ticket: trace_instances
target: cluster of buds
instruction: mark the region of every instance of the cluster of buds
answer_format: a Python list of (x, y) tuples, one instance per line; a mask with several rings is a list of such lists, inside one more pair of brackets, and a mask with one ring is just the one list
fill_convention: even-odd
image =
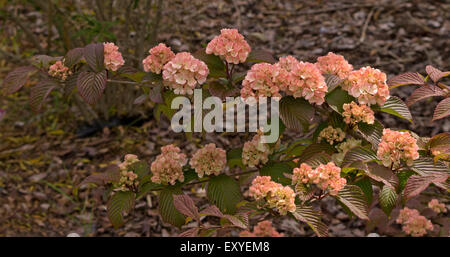
[(214, 174), (215, 175), (219, 175), (221, 171), (225, 168), (226, 164), (226, 151), (220, 148), (217, 148), (215, 144), (212, 143), (207, 145), (200, 149), (195, 153), (190, 161), (190, 165), (194, 168), (199, 177), (202, 178), (205, 174), (208, 175)]
[(190, 53), (186, 52), (182, 52), (176, 54), (169, 62), (164, 65), (162, 73), (163, 78), (166, 85), (172, 89), (173, 89), (175, 94), (193, 94), (193, 90), (197, 84), (201, 85), (205, 82), (209, 73), (209, 70), (207, 66), (204, 62), (193, 57)]
[(255, 135), (251, 141), (245, 142), (242, 153), (242, 161), (245, 166), (252, 168), (267, 163), (269, 154), (270, 154), (270, 149), (268, 145), (264, 142), (262, 137), (263, 133), (260, 129), (256, 135)]
[(221, 34), (209, 42), (206, 48), (206, 54), (213, 54), (220, 57), (229, 63), (237, 64), (245, 62), (251, 50), (250, 46), (245, 40), (243, 36), (239, 33), (237, 29), (222, 29)]
[(415, 138), (411, 136), (409, 132), (405, 132), (395, 131), (388, 129), (384, 129), (382, 138), (380, 143), (378, 146), (377, 157), (382, 161), (383, 165), (387, 167), (398, 168), (403, 160), (409, 166), (413, 165), (413, 161), (419, 158), (418, 147), (417, 143)]
[(421, 216), (417, 210), (405, 207), (404, 209), (400, 210), (400, 213), (396, 221), (398, 224), (402, 224), (402, 229), (405, 233), (414, 237), (418, 237), (423, 236), (427, 234), (427, 230), (432, 232), (433, 226), (431, 222), (423, 216)]
[(282, 237), (285, 235), (282, 233), (277, 232), (275, 228), (272, 226), (272, 222), (267, 220), (259, 222), (253, 229), (253, 232), (247, 231), (243, 231), (240, 233), (240, 237)]
[(121, 54), (118, 50), (118, 46), (117, 46), (113, 43), (104, 43), (104, 64), (105, 66), (108, 70), (117, 71), (125, 62)]
[(389, 89), (386, 83), (386, 74), (377, 69), (374, 69), (370, 67), (364, 67), (360, 69), (350, 72), (347, 78), (344, 82), (342, 87), (349, 92), (349, 94), (357, 98), (360, 104), (365, 104), (372, 105), (377, 104), (381, 106), (385, 103), (389, 96)]
[(151, 71), (152, 72), (158, 74), (160, 74), (165, 64), (166, 64), (175, 57), (175, 55), (171, 50), (171, 48), (162, 43), (161, 43), (156, 46), (150, 49), (149, 51), (150, 55), (148, 56), (142, 61), (144, 70), (147, 72)]
[(347, 77), (353, 69), (353, 66), (347, 62), (343, 56), (330, 52), (325, 56), (319, 57), (317, 60), (316, 64), (315, 64), (323, 74), (330, 74), (335, 75), (342, 79), (346, 79)]
[(332, 144), (343, 141), (345, 138), (345, 132), (343, 131), (339, 128), (333, 128), (332, 126), (328, 126), (328, 127), (324, 129), (319, 133), (318, 140), (320, 143), (322, 139), (323, 139), (332, 145)]
[(444, 203), (438, 203), (440, 202), (436, 199), (432, 199), (428, 204), (428, 207), (432, 209), (434, 212), (439, 213), (446, 213), (447, 211), (446, 207)]
[(253, 97), (257, 98), (262, 97), (281, 97), (280, 90), (286, 87), (288, 82), (287, 77), (287, 72), (283, 72), (284, 70), (279, 68), (278, 66), (267, 63), (260, 63), (253, 65), (246, 75), (242, 83), (241, 96), (242, 98), (246, 99), (249, 97)]
[(59, 78), (60, 80), (65, 81), (70, 74), (72, 74), (68, 67), (64, 66), (64, 64), (60, 61), (56, 61), (55, 64), (51, 65), (49, 68), (48, 74), (53, 77)]
[(139, 183), (137, 180), (138, 175), (131, 170), (131, 165), (137, 162), (139, 162), (139, 160), (136, 155), (131, 154), (127, 154), (124, 158), (124, 161), (117, 166), (119, 166), (120, 174), (120, 178), (118, 187), (120, 191), (128, 191), (130, 187), (137, 187)]
[(368, 124), (373, 124), (375, 119), (373, 110), (368, 106), (364, 104), (359, 105), (353, 101), (351, 103), (343, 105), (344, 112), (341, 114), (345, 117), (344, 118), (345, 123), (349, 124), (354, 125), (359, 122), (364, 122)]
[(352, 138), (348, 138), (347, 140), (337, 145), (336, 147), (338, 151), (339, 152), (334, 154), (333, 153), (332, 158), (336, 164), (341, 164), (343, 161), (346, 154), (349, 150), (362, 144), (362, 142), (363, 141)]
[(277, 210), (281, 215), (285, 215), (289, 212), (295, 212), (296, 208), (295, 201), (295, 194), (293, 190), (288, 186), (284, 186), (271, 180), (271, 176), (258, 176), (253, 180), (251, 185), (249, 191), (250, 196), (257, 200), (266, 200), (266, 203), (269, 208)]
[(346, 185), (346, 179), (340, 177), (341, 169), (332, 162), (329, 162), (327, 165), (321, 164), (315, 169), (314, 169), (306, 163), (302, 163), (299, 168), (295, 168), (293, 172), (292, 180), (292, 184), (314, 184), (323, 190), (329, 190), (331, 195), (337, 195), (340, 190)]
[(161, 154), (157, 156), (155, 160), (151, 165), (151, 171), (153, 174), (152, 178), (152, 182), (165, 185), (169, 184), (174, 185), (178, 179), (178, 181), (183, 182), (184, 180), (183, 167), (187, 162), (186, 155), (181, 152), (180, 148), (171, 144), (165, 146), (161, 148)]

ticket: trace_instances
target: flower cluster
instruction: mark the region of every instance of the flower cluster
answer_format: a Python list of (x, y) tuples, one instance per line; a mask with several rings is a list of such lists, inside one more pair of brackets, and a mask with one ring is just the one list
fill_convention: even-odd
[(300, 60), (299, 62), (295, 57), (291, 56), (285, 56), (287, 57), (283, 57), (279, 58), (279, 60), (275, 65), (285, 70), (290, 73), (294, 68), (296, 65), (300, 64)]
[(377, 69), (374, 69), (370, 67), (364, 67), (358, 70), (352, 71), (344, 82), (342, 87), (349, 92), (349, 94), (357, 98), (358, 98), (359, 103), (364, 104), (372, 105), (377, 104), (381, 106), (384, 104), (389, 97), (389, 89), (386, 83), (386, 74)]
[(343, 141), (345, 138), (345, 132), (341, 130), (343, 129), (337, 128), (333, 128), (332, 126), (328, 126), (328, 127), (324, 129), (320, 132), (318, 138), (318, 140), (320, 143), (322, 139), (325, 139), (328, 143), (332, 145), (332, 144)]
[(128, 191), (130, 186), (138, 186), (139, 182), (139, 181), (135, 180), (137, 179), (138, 175), (131, 170), (130, 171), (130, 166), (135, 163), (139, 161), (136, 155), (131, 154), (127, 154), (124, 158), (124, 162), (123, 162), (118, 165), (119, 167), (120, 172), (119, 189), (121, 191)]
[(402, 224), (402, 228), (405, 233), (410, 235), (416, 237), (424, 236), (427, 232), (427, 230), (431, 231), (433, 230), (433, 226), (431, 222), (423, 216), (421, 216), (417, 210), (405, 207), (404, 209), (400, 210), (400, 213), (396, 221), (398, 224)]
[(337, 76), (342, 79), (345, 79), (353, 69), (353, 66), (347, 62), (343, 56), (330, 52), (325, 56), (319, 57), (317, 60), (316, 65), (323, 74), (332, 74)]
[(48, 72), (50, 76), (58, 78), (62, 80), (62, 81), (66, 80), (68, 76), (72, 73), (69, 69), (68, 67), (64, 66), (64, 65), (61, 61), (57, 61), (57, 62), (49, 67), (49, 71)]
[(285, 235), (282, 233), (277, 232), (275, 228), (272, 226), (272, 222), (267, 220), (259, 222), (255, 227), (254, 226), (253, 232), (247, 231), (243, 231), (240, 233), (240, 237), (282, 237)]
[(125, 62), (121, 54), (118, 50), (118, 46), (117, 46), (113, 43), (104, 43), (104, 64), (108, 70), (110, 70), (115, 71), (122, 66)]
[(215, 144), (212, 143), (207, 145), (200, 149), (195, 153), (190, 161), (190, 165), (194, 168), (199, 177), (202, 178), (204, 174), (209, 175), (213, 174), (215, 175), (219, 175), (221, 171), (225, 168), (226, 164), (226, 151), (220, 148), (217, 148)]
[(446, 207), (444, 203), (438, 203), (440, 202), (436, 199), (432, 199), (428, 204), (428, 207), (432, 209), (434, 212), (439, 213), (446, 213), (447, 211)]
[(401, 161), (405, 161), (408, 166), (412, 165), (414, 160), (419, 159), (418, 146), (415, 138), (411, 136), (409, 132), (403, 132), (395, 131), (388, 129), (384, 129), (382, 138), (380, 143), (378, 146), (377, 156), (382, 162), (384, 166), (389, 167), (395, 168), (399, 167)]
[(212, 41), (210, 41), (206, 48), (206, 54), (213, 54), (219, 56), (227, 62), (237, 64), (245, 62), (251, 50), (250, 46), (245, 40), (243, 36), (239, 33), (237, 29), (222, 29), (220, 35), (215, 37)]
[(344, 112), (341, 114), (345, 117), (344, 118), (345, 123), (354, 125), (359, 122), (364, 122), (368, 124), (373, 124), (375, 119), (373, 110), (368, 106), (364, 104), (359, 105), (353, 101), (351, 103), (347, 104), (347, 103), (343, 105)]
[(293, 212), (296, 210), (295, 199), (295, 194), (293, 190), (288, 186), (284, 186), (278, 183), (271, 181), (271, 176), (258, 176), (252, 181), (252, 185), (250, 186), (249, 191), (250, 196), (257, 200), (265, 199), (269, 208), (276, 209), (281, 215), (285, 215), (289, 212)]
[(353, 148), (361, 145), (362, 142), (363, 141), (352, 138), (348, 138), (346, 141), (341, 143), (336, 147), (338, 151), (339, 152), (334, 154), (333, 153), (332, 158), (336, 164), (341, 164), (343, 161), (346, 154), (349, 150)]
[(193, 94), (193, 90), (197, 84), (203, 84), (206, 80), (209, 73), (209, 70), (207, 66), (204, 62), (193, 57), (190, 53), (186, 52), (182, 52), (175, 55), (169, 62), (164, 65), (162, 74), (165, 82), (170, 88), (174, 90), (175, 94)]
[(346, 185), (346, 179), (340, 177), (341, 169), (332, 162), (329, 162), (327, 165), (321, 164), (315, 169), (314, 169), (306, 163), (302, 163), (299, 168), (295, 168), (293, 172), (292, 184), (309, 184), (315, 184), (323, 190), (329, 190), (331, 195), (337, 195), (340, 190)]
[(151, 71), (152, 72), (158, 74), (160, 74), (165, 64), (167, 63), (175, 57), (175, 55), (171, 50), (171, 48), (162, 43), (161, 43), (149, 50), (150, 55), (148, 56), (142, 61), (144, 70), (147, 72)]
[(246, 75), (242, 83), (241, 97), (245, 99), (249, 97), (281, 97), (280, 90), (286, 87), (288, 81), (284, 79), (287, 75), (287, 72), (275, 65), (267, 63), (260, 63), (253, 65)]
[(309, 101), (310, 103), (314, 103), (320, 105), (324, 102), (324, 98), (326, 93), (328, 89), (326, 84), (325, 79), (318, 68), (314, 64), (306, 62), (299, 62), (298, 64), (294, 64), (291, 71), (292, 78), (288, 87), (287, 94), (292, 95), (296, 98), (302, 97)]
[(253, 138), (252, 140), (244, 143), (242, 154), (242, 160), (243, 164), (249, 167), (253, 168), (261, 164), (262, 165), (268, 161), (268, 157), (270, 153), (270, 149), (268, 145), (263, 142), (263, 132), (260, 130)]
[(187, 162), (186, 155), (182, 153), (180, 149), (172, 144), (165, 146), (161, 148), (161, 154), (157, 156), (155, 160), (151, 165), (151, 170), (153, 174), (152, 178), (152, 182), (165, 185), (169, 184), (174, 185), (178, 179), (182, 183), (184, 180), (184, 176), (182, 168)]

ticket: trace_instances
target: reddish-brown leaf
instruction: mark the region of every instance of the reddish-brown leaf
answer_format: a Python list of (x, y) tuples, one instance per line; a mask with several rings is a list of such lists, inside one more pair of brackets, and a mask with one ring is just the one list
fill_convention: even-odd
[(406, 102), (407, 105), (410, 106), (418, 101), (434, 96), (444, 96), (445, 92), (440, 88), (436, 86), (430, 85), (426, 85), (416, 89), (409, 97)]
[(199, 215), (198, 209), (195, 205), (194, 201), (188, 196), (184, 194), (180, 195), (173, 195), (174, 201), (174, 205), (177, 210), (186, 216), (190, 217), (195, 220), (199, 220), (200, 216)]
[(425, 82), (423, 78), (420, 74), (411, 72), (407, 72), (407, 73), (400, 74), (391, 78), (387, 81), (387, 83), (391, 89), (399, 86), (412, 84), (413, 85), (424, 85)]
[(450, 97), (448, 97), (440, 102), (436, 107), (433, 116), (433, 121), (444, 118), (450, 115)]

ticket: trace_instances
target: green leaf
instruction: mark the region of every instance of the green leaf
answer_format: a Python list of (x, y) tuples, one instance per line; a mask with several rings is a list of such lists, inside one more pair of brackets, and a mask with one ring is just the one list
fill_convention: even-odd
[(37, 70), (35, 67), (31, 66), (22, 66), (24, 67), (19, 67), (15, 69), (8, 73), (8, 74), (3, 81), (3, 89), (6, 94), (12, 94), (20, 90), (28, 80), (30, 76), (36, 72)]
[(92, 43), (84, 47), (83, 52), (84, 59), (85, 59), (87, 63), (93, 71), (99, 72), (104, 70), (105, 69), (104, 62), (104, 45), (101, 43)]
[(369, 177), (365, 176), (364, 177), (356, 181), (355, 180), (355, 185), (359, 186), (363, 192), (367, 200), (368, 204), (369, 204), (372, 202), (373, 198), (373, 190), (371, 181)]
[(325, 97), (326, 102), (328, 103), (331, 108), (337, 112), (342, 113), (343, 111), (343, 104), (348, 103), (349, 103), (355, 100), (355, 98), (349, 95), (348, 92), (340, 88), (336, 88), (336, 89), (327, 94)]
[(231, 169), (237, 166), (241, 168), (243, 170), (245, 170), (245, 165), (243, 165), (242, 160), (242, 148), (236, 148), (229, 151), (227, 151), (227, 163), (230, 168)]
[(346, 154), (343, 161), (342, 165), (346, 167), (350, 167), (352, 163), (359, 161), (366, 162), (372, 161), (377, 159), (376, 153), (372, 150), (366, 147), (358, 146), (349, 150)]
[(368, 220), (368, 207), (365, 195), (359, 187), (355, 185), (349, 185), (347, 184), (344, 188), (340, 190), (336, 198), (339, 201), (344, 205), (354, 214), (360, 218)]
[(260, 63), (264, 62), (272, 64), (276, 62), (276, 61), (271, 53), (267, 51), (263, 50), (252, 50), (248, 56), (245, 62), (246, 63)]
[(243, 200), (241, 193), (239, 185), (235, 179), (224, 174), (219, 175), (211, 178), (207, 186), (207, 196), (210, 203), (215, 205), (224, 213), (232, 214), (236, 212), (236, 204)]
[(193, 56), (198, 59), (204, 62), (208, 66), (209, 72), (209, 76), (213, 78), (218, 78), (223, 77), (223, 78), (227, 76), (224, 62), (218, 56), (211, 54), (206, 54), (205, 49), (206, 48), (202, 48), (194, 53)]
[(412, 116), (408, 108), (404, 102), (399, 98), (395, 96), (390, 96), (390, 98), (386, 101), (384, 105), (379, 108), (380, 111), (391, 114), (393, 115), (409, 121), (412, 123)]
[(298, 163), (321, 163), (324, 159), (325, 154), (329, 155), (334, 153), (334, 147), (326, 143), (321, 143), (317, 144), (312, 144), (305, 148), (302, 153), (299, 157), (298, 159)]
[(107, 214), (109, 219), (113, 225), (116, 230), (118, 228), (124, 224), (123, 217), (123, 212), (129, 212), (133, 208), (135, 200), (135, 196), (133, 192), (129, 191), (119, 191), (114, 194), (110, 199), (107, 204)]
[(291, 183), (290, 179), (286, 178), (284, 175), (285, 173), (290, 174), (292, 174), (293, 170), (288, 164), (284, 163), (269, 162), (260, 169), (260, 175), (263, 176), (269, 176), (273, 179), (271, 180), (274, 181), (283, 185), (290, 185)]
[(383, 132), (384, 127), (383, 126), (378, 120), (375, 120), (374, 124), (367, 124), (363, 122), (359, 122), (357, 130), (361, 135), (362, 137), (372, 144), (372, 148), (375, 150), (378, 149), (378, 145), (381, 141), (381, 139)]
[(89, 104), (96, 104), (103, 94), (103, 92), (106, 87), (107, 74), (105, 70), (98, 73), (86, 71), (80, 73), (77, 79), (77, 85), (78, 91), (82, 98)]
[(140, 185), (139, 186), (138, 192), (136, 198), (138, 199), (140, 198), (149, 192), (155, 189), (157, 189), (161, 187), (161, 186), (162, 185), (151, 182), (146, 182), (148, 183), (143, 183)]
[(397, 193), (391, 187), (384, 185), (381, 190), (379, 194), (379, 202), (382, 209), (386, 214), (389, 217), (392, 210), (396, 205), (397, 201)]
[(316, 210), (311, 206), (305, 206), (297, 205), (296, 211), (291, 214), (298, 220), (307, 223), (316, 234), (317, 236), (322, 237), (327, 237), (328, 235), (328, 228), (326, 224), (322, 222), (321, 217), (322, 216), (320, 211)]
[(135, 173), (137, 174), (139, 179), (141, 179), (148, 174), (149, 174), (150, 170), (150, 168), (147, 162), (145, 161), (139, 161), (135, 163), (134, 162), (131, 166), (130, 164), (130, 169)]
[(177, 210), (174, 204), (174, 200), (173, 195), (182, 193), (179, 187), (172, 187), (170, 186), (165, 188), (160, 192), (159, 197), (159, 205), (158, 209), (163, 221), (171, 224), (177, 227), (180, 227), (185, 224), (185, 216)]
[(291, 96), (284, 96), (280, 101), (280, 115), (281, 119), (287, 128), (303, 131), (308, 131), (315, 114), (315, 109), (310, 103), (305, 100), (301, 98), (295, 98)]
[(56, 81), (47, 79), (39, 83), (31, 88), (30, 97), (30, 105), (35, 112), (38, 112), (42, 110), (42, 106), (45, 101), (51, 92), (53, 90), (59, 86), (59, 85)]

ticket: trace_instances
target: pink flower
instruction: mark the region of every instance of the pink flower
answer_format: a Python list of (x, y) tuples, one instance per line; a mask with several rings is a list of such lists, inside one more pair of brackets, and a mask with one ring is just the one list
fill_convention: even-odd
[(197, 59), (193, 57), (190, 53), (186, 52), (183, 52), (176, 54), (174, 58), (166, 64), (164, 65), (162, 74), (164, 79), (167, 86), (174, 90), (175, 94), (193, 94), (193, 90), (197, 84), (203, 84), (206, 80), (209, 73), (208, 67), (204, 62)]
[(321, 164), (315, 169), (308, 165), (309, 164), (302, 163), (299, 168), (295, 168), (293, 172), (292, 184), (315, 184), (323, 190), (329, 190), (331, 195), (337, 195), (340, 190), (346, 185), (346, 179), (340, 177), (341, 169), (332, 162), (329, 162), (327, 165)]
[(353, 66), (347, 62), (343, 56), (329, 52), (326, 56), (318, 57), (316, 65), (322, 73), (323, 74), (332, 74), (337, 76), (342, 79), (345, 79), (353, 69)]
[(440, 202), (436, 199), (432, 199), (428, 204), (428, 207), (432, 209), (434, 212), (439, 213), (446, 213), (447, 211), (446, 207), (444, 203), (438, 203)]
[(147, 72), (151, 71), (152, 72), (158, 74), (160, 74), (165, 64), (167, 63), (175, 57), (175, 55), (171, 50), (171, 48), (162, 43), (161, 43), (149, 50), (150, 55), (148, 56), (142, 61), (144, 69)]
[(121, 54), (118, 50), (118, 46), (117, 46), (113, 43), (104, 43), (104, 64), (108, 70), (110, 70), (115, 71), (121, 67), (125, 62)]
[(396, 221), (397, 223), (402, 224), (402, 228), (405, 233), (410, 235), (414, 237), (418, 237), (423, 236), (427, 234), (427, 230), (432, 232), (433, 226), (431, 222), (423, 216), (421, 216), (417, 210), (405, 207), (404, 209), (400, 210), (400, 213)]
[(289, 72), (293, 72), (292, 71), (295, 67), (296, 66), (300, 64), (301, 62), (296, 59), (295, 57), (291, 56), (285, 56), (287, 57), (283, 57), (279, 58), (279, 62), (274, 65), (281, 67), (280, 68), (284, 69)]
[(249, 189), (250, 196), (257, 200), (265, 199), (268, 207), (277, 210), (281, 215), (285, 215), (289, 212), (293, 212), (296, 210), (295, 199), (295, 194), (293, 190), (288, 186), (282, 186), (281, 184), (271, 181), (271, 176), (257, 176), (252, 182), (252, 184)]
[(352, 71), (342, 85), (343, 89), (347, 90), (349, 94), (357, 98), (360, 104), (365, 104), (372, 105), (377, 104), (382, 106), (390, 96), (389, 89), (386, 83), (386, 74), (377, 69), (374, 69), (370, 67), (364, 67), (356, 71)]
[(213, 54), (219, 56), (227, 62), (237, 64), (245, 62), (251, 50), (250, 46), (245, 40), (243, 36), (239, 33), (237, 29), (222, 29), (220, 35), (215, 37), (207, 46), (206, 51), (207, 54)]
[(285, 70), (275, 65), (267, 63), (259, 63), (253, 65), (246, 75), (242, 83), (241, 97), (245, 99), (249, 97), (255, 97), (257, 101), (259, 97), (281, 97), (281, 94), (279, 92), (281, 88), (285, 88), (287, 86), (289, 75)]
[(263, 164), (267, 163), (269, 154), (270, 154), (270, 150), (269, 146), (262, 141), (263, 131), (258, 131), (251, 141), (245, 142), (244, 147), (243, 145), (242, 160), (243, 164), (249, 167), (253, 168), (259, 165), (263, 165)]
[(50, 66), (49, 69), (48, 74), (53, 77), (59, 78), (60, 80), (65, 81), (70, 74), (72, 74), (72, 73), (67, 66), (66, 68), (63, 63), (60, 61), (56, 61), (56, 63)]
[(184, 176), (182, 168), (187, 162), (186, 155), (182, 153), (180, 149), (172, 144), (165, 146), (161, 148), (162, 153), (156, 157), (156, 159), (151, 165), (151, 170), (153, 174), (152, 178), (152, 182), (165, 185), (169, 184), (174, 185), (178, 179), (178, 181), (183, 182), (184, 180)]
[(138, 175), (134, 173), (132, 169), (131, 170), (131, 165), (137, 162), (139, 162), (139, 160), (136, 155), (131, 154), (127, 154), (124, 158), (124, 162), (120, 163), (119, 165), (120, 177), (118, 185), (118, 189), (121, 191), (129, 191), (129, 188), (134, 186), (135, 187), (139, 186), (139, 181), (137, 181)]
[(282, 237), (285, 235), (282, 233), (278, 233), (274, 227), (272, 226), (272, 222), (267, 220), (259, 222), (254, 228), (254, 232), (253, 233), (249, 231), (243, 231), (240, 233), (240, 237)]
[(324, 129), (319, 133), (318, 139), (319, 143), (322, 139), (324, 139), (330, 144), (331, 144), (343, 141), (345, 138), (345, 133), (339, 128), (333, 128), (332, 126), (328, 126), (328, 127)]
[(277, 187), (277, 183), (272, 181), (270, 176), (257, 176), (252, 182), (252, 184), (249, 189), (249, 192), (250, 196), (257, 200), (258, 200), (262, 199), (266, 197), (270, 191), (274, 190), (275, 187)]
[(300, 62), (292, 67), (291, 73), (293, 77), (291, 82), (287, 90), (287, 93), (294, 96), (296, 98), (302, 97), (309, 101), (310, 103), (314, 103), (320, 105), (324, 102), (324, 98), (328, 88), (325, 82), (325, 79), (322, 75), (320, 71), (314, 64), (306, 62)]
[(221, 171), (225, 168), (226, 164), (226, 151), (220, 148), (217, 148), (215, 144), (212, 143), (207, 145), (200, 149), (195, 153), (190, 161), (190, 165), (194, 168), (199, 177), (202, 178), (204, 174), (209, 175), (213, 174), (215, 175), (219, 175)]
[(409, 132), (403, 132), (395, 131), (388, 129), (384, 129), (382, 138), (380, 143), (378, 146), (377, 156), (382, 162), (384, 166), (389, 167), (396, 168), (400, 166), (401, 161), (405, 161), (408, 166), (412, 165), (414, 160), (419, 159), (418, 147), (415, 138), (411, 136)]
[(375, 119), (373, 110), (368, 106), (364, 104), (359, 105), (353, 101), (351, 103), (343, 105), (344, 112), (341, 114), (344, 116), (344, 120), (347, 124), (351, 124), (354, 125), (359, 122), (364, 122), (368, 124), (373, 124)]

